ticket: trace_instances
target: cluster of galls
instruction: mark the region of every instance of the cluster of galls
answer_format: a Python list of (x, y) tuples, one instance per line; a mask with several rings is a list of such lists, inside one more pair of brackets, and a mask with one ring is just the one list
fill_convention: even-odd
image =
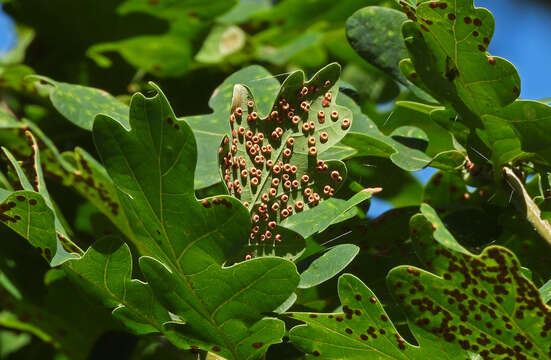
[[(330, 171), (328, 165), (322, 160), (316, 159), (318, 153), (317, 142), (326, 143), (330, 135), (324, 131), (316, 133), (316, 126), (325, 123), (327, 116), (333, 122), (339, 121), (339, 113), (335, 110), (327, 113), (321, 109), (317, 114), (317, 122), (308, 117), (311, 105), (307, 98), (309, 94), (314, 98), (318, 88), (314, 86), (303, 87), (298, 91), (296, 107), (285, 99), (281, 97), (266, 118), (260, 120), (252, 101), (247, 102), (247, 117), (242, 107), (236, 107), (230, 115), (229, 120), (232, 131), (231, 145), (229, 137), (225, 139), (218, 152), (222, 162), (223, 176), (230, 194), (243, 199), (243, 204), (250, 209), (253, 224), (250, 234), (250, 240), (264, 242), (271, 239), (275, 242), (280, 242), (284, 239), (281, 234), (275, 232), (278, 221), (306, 208), (316, 206), (324, 198), (333, 196), (335, 191), (334, 184), (343, 181), (341, 174), (335, 170), (326, 176), (328, 184), (319, 185), (319, 178), (314, 181), (314, 172), (322, 173)], [(315, 169), (301, 168), (290, 162), (295, 150), (299, 133), (307, 138), (306, 149), (300, 149), (301, 154), (307, 151), (310, 163), (315, 164)], [(322, 108), (331, 106), (332, 92), (326, 91), (322, 100)], [(341, 129), (348, 129), (351, 123), (349, 119), (341, 119)], [(323, 86), (327, 89), (332, 83), (327, 80)]]

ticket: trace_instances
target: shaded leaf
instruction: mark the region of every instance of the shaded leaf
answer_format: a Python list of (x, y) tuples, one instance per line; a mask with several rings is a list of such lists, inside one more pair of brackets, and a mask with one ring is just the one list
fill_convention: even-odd
[(346, 23), (346, 30), (348, 39), (351, 45), (365, 60), (391, 75), (402, 83), (408, 85), (409, 83), (401, 73), (399, 67), (399, 63), (402, 59), (407, 58), (408, 53), (402, 38), (400, 29), (402, 24), (407, 18), (402, 12), (389, 8), (374, 6), (369, 6), (356, 11), (353, 15), (349, 17)]
[(259, 358), (270, 344), (279, 343), (284, 333), (284, 325), (280, 320), (267, 318), (262, 319), (262, 314), (273, 310), (285, 301), (297, 286), (299, 278), (294, 265), (290, 262), (275, 258), (254, 259), (228, 268), (221, 268), (215, 265), (206, 267), (203, 271), (183, 277), (171, 272), (161, 263), (152, 258), (142, 257), (140, 261), (140, 267), (160, 300), (169, 311), (180, 316), (183, 322), (174, 322), (166, 327), (175, 333), (171, 336), (181, 337), (191, 349), (198, 347), (221, 355), (229, 359)]
[(70, 260), (64, 268), (67, 274), (80, 286), (85, 290), (93, 294), (104, 303), (105, 307), (114, 308), (113, 315), (121, 321), (136, 334), (142, 334), (162, 332), (162, 324), (170, 320), (169, 314), (154, 297), (150, 287), (146, 284), (136, 279), (131, 279), (132, 273), (132, 258), (128, 246), (115, 237), (105, 237), (92, 245), (79, 260)]
[[(101, 115), (96, 118), (93, 131), (95, 143), (108, 172), (117, 187), (125, 210), (136, 235), (135, 244), (143, 256), (140, 261), (141, 269), (153, 287), (155, 296), (173, 313), (181, 318), (164, 324), (165, 335), (178, 347), (213, 351), (231, 359), (255, 357), (264, 351), (268, 344), (280, 342), (283, 334), (283, 323), (276, 319), (264, 319), (261, 313), (275, 309), (291, 295), (299, 280), (295, 267), (290, 262), (276, 258), (252, 260), (226, 268), (220, 268), (226, 260), (237, 253), (246, 242), (250, 221), (247, 209), (232, 197), (222, 196), (198, 201), (195, 197), (193, 176), (197, 157), (196, 143), (191, 129), (186, 122), (177, 120), (164, 94), (156, 87), (157, 94), (149, 99), (138, 93), (133, 97), (130, 108), (130, 132), (123, 128), (114, 120)], [(257, 300), (269, 292), (268, 299)], [(255, 291), (244, 291), (249, 287)]]

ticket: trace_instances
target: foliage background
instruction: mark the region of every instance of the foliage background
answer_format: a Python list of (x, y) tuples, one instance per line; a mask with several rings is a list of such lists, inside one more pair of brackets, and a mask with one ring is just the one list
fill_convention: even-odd
[[(123, 54), (109, 52), (110, 66), (105, 68), (104, 58), (90, 53), (91, 46), (142, 34), (162, 34), (178, 27), (176, 21), (142, 14), (121, 17), (115, 14), (115, 8), (123, 1), (81, 1), (76, 8), (73, 1), (56, 0), (51, 2), (29, 1), (23, 6), (16, 1), (5, 3), (6, 10), (18, 25), (25, 25), (17, 35), (12, 21), (4, 13), (0, 13), (0, 52), (6, 52), (32, 38), (22, 62), (38, 73), (57, 80), (102, 88), (126, 101), (130, 93), (148, 89), (146, 82), (153, 79), (169, 96), (176, 113), (181, 117), (209, 113), (208, 100), (215, 88), (233, 72), (249, 64), (261, 64), (274, 74), (282, 74), (301, 67), (309, 75), (331, 60), (340, 62), (345, 70), (344, 80), (351, 82), (357, 79), (382, 86), (360, 89), (362, 110), (376, 120), (384, 119), (393, 107), (392, 100), (400, 90), (390, 85), (384, 75), (368, 66), (351, 52), (347, 45), (342, 43), (344, 21), (356, 9), (377, 2), (373, 1), (352, 1), (343, 9), (335, 8), (310, 23), (299, 15), (297, 22), (305, 21), (309, 26), (296, 25), (297, 32), (292, 35), (302, 39), (295, 43), (286, 36), (285, 12), (279, 20), (261, 19), (250, 28), (247, 20), (236, 24), (250, 35), (247, 43), (226, 58), (216, 58), (201, 62), (190, 60), (175, 64), (175, 69), (188, 68), (185, 72), (166, 73), (153, 67), (143, 72), (128, 62), (128, 57), (142, 62), (152, 55), (146, 53), (132, 53), (125, 59)], [(551, 19), (551, 9), (546, 1), (519, 2), (515, 1), (477, 0), (475, 5), (489, 7), (496, 17), (496, 35), (489, 50), (494, 54), (507, 58), (517, 66), (523, 81), (522, 98), (539, 99), (550, 97), (548, 85), (551, 81), (551, 72), (547, 70), (547, 60), (551, 52), (551, 45), (547, 40)], [(24, 115), (35, 120), (62, 150), (71, 150), (78, 145), (95, 154), (95, 149), (88, 133), (60, 119), (52, 110), (47, 101), (19, 89), (18, 98), (7, 100), (18, 115)], [(104, 358), (106, 354), (118, 359), (129, 358), (144, 348), (152, 354), (151, 358), (163, 358), (165, 349), (162, 343), (155, 348), (146, 342), (115, 328), (93, 345), (92, 359)], [(86, 219), (95, 211), (59, 185), (51, 184), (50, 188), (63, 212), (81, 239), (91, 242), (101, 228), (102, 218), (95, 224)], [(42, 358), (61, 356), (50, 346), (35, 336), (2, 331), (0, 335), (1, 349), (0, 358), (34, 358), (40, 353)], [(188, 46), (195, 55), (211, 31), (211, 27), (197, 26), (189, 44), (178, 43), (175, 39), (158, 42), (184, 59), (185, 55), (178, 52)], [(392, 208), (391, 199), (382, 196), (373, 199), (367, 216), (375, 218)], [(425, 185), (434, 172), (431, 168), (414, 174), (419, 182)], [(249, 9), (271, 7), (272, 1), (244, 1)], [(280, 37), (282, 41), (275, 54), (266, 44), (276, 44)], [(422, 190), (420, 185), (411, 185), (419, 197)], [(334, 293), (335, 283), (327, 284), (327, 290)], [(2, 228), (1, 238), (13, 236)], [(232, 24), (235, 19), (231, 18), (220, 23)], [(303, 38), (298, 37), (304, 28), (308, 30)], [(336, 230), (331, 236), (341, 234)], [(291, 6), (297, 2), (287, 1)], [(329, 297), (328, 303), (336, 300)]]

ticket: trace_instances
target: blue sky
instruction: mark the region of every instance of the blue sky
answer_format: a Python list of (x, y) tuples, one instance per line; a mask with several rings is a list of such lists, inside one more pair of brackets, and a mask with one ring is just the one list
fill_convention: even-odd
[(4, 52), (8, 50), (15, 45), (16, 40), (16, 36), (13, 21), (7, 16), (3, 13), (0, 8), (0, 53)]

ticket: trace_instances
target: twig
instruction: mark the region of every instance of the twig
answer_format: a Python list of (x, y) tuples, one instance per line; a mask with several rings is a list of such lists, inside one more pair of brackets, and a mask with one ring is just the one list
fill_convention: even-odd
[(517, 203), (518, 210), (525, 212), (526, 219), (532, 224), (537, 232), (551, 245), (551, 225), (548, 221), (541, 218), (541, 211), (524, 187), (523, 183), (517, 176), (511, 168), (505, 167), (503, 170), (504, 177), (507, 182), (518, 194), (519, 201)]

